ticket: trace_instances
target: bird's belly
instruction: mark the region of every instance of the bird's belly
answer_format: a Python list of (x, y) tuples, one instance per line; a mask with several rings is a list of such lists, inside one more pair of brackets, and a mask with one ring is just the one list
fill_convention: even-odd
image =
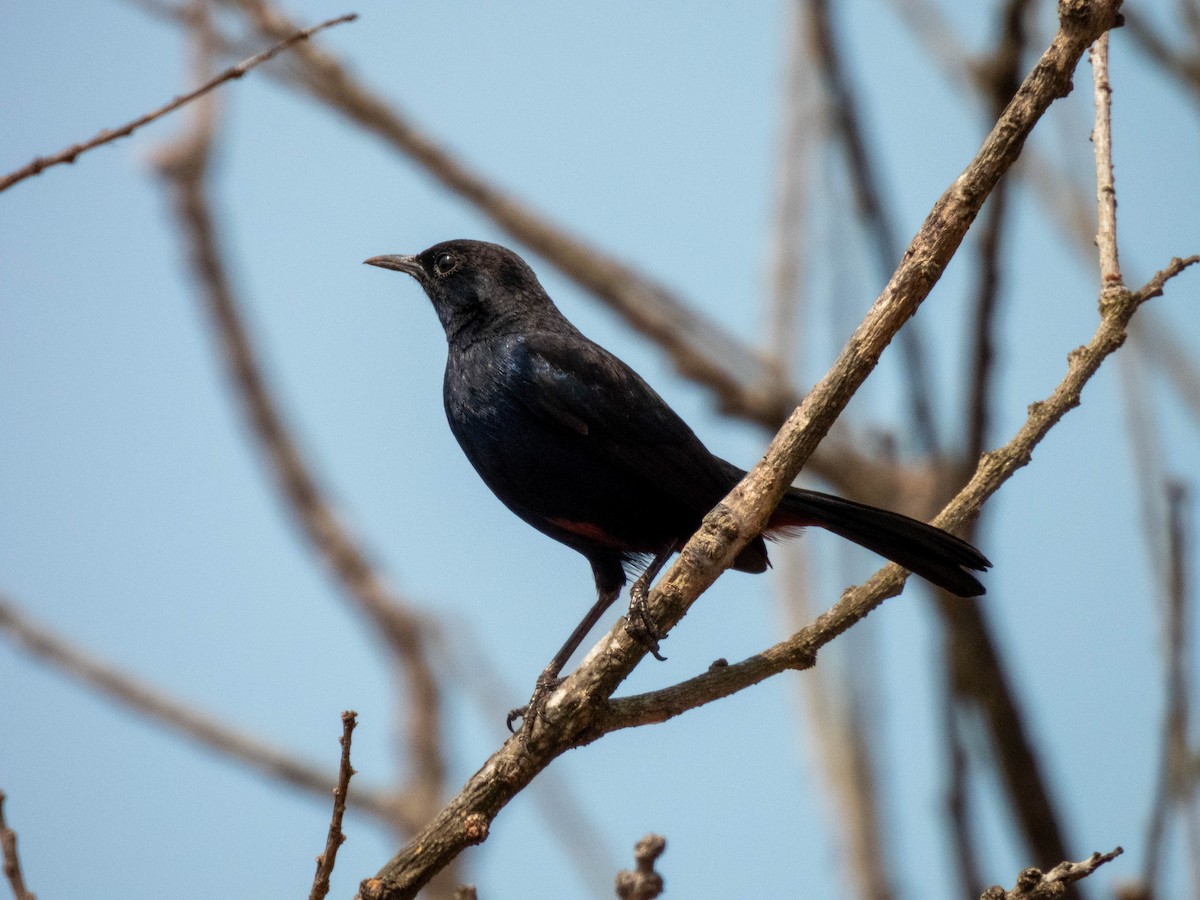
[(473, 404), (471, 418), (450, 416), (451, 427), (469, 461), (496, 496), (525, 521), (552, 537), (583, 550), (590, 547), (616, 549), (625, 552), (656, 552), (680, 536), (690, 534), (699, 523), (699, 514), (683, 509), (648, 480), (622, 468), (583, 435), (570, 434), (554, 428), (502, 401), (483, 408)]

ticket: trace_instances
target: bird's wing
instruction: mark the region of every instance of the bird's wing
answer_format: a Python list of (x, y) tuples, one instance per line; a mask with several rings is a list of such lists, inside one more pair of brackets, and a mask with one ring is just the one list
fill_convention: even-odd
[(521, 400), (534, 415), (582, 438), (611, 463), (662, 488), (679, 499), (688, 499), (699, 511), (707, 511), (737, 479), (730, 480), (729, 467), (711, 454), (690, 428), (648, 384), (621, 360), (577, 333), (537, 332), (523, 336), (525, 358), (522, 368), (532, 390), (522, 393)]

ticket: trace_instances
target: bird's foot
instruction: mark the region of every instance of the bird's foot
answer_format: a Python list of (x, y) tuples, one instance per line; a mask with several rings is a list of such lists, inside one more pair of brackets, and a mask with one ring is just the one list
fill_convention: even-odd
[(665, 661), (666, 657), (660, 653), (660, 641), (666, 638), (666, 634), (661, 633), (654, 623), (648, 605), (649, 583), (640, 577), (631, 588), (629, 610), (626, 629), (631, 638), (641, 644), (659, 661)]
[(555, 690), (562, 684), (565, 679), (545, 670), (538, 678), (532, 695), (527, 705), (513, 709), (507, 715), (506, 724), (509, 731), (515, 734), (518, 730), (513, 726), (517, 720), (521, 720), (520, 733), (526, 737), (532, 733), (536, 721), (542, 717), (546, 703)]

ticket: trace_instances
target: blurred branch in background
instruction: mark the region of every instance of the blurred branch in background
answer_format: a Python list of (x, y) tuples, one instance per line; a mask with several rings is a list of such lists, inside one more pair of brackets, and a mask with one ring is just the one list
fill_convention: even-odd
[[(181, 237), (189, 248), (195, 282), (204, 297), (242, 406), (272, 468), (273, 476), (304, 535), (338, 580), (346, 596), (374, 627), (372, 631), (388, 647), (397, 683), (397, 697), (403, 697), (405, 763), (411, 773), (396, 808), (409, 814), (393, 824), (402, 834), (411, 835), (433, 816), (441, 802), (445, 779), (441, 727), (441, 688), (428, 660), (420, 616), (389, 589), (345, 527), (334, 514), (275, 403), (260, 368), (220, 252), (216, 227), (207, 196), (208, 163), (216, 124), (216, 109), (211, 100), (196, 108), (192, 127), (158, 154), (157, 167), (173, 191)], [(440, 874), (432, 889), (436, 896), (449, 896), (458, 880), (456, 866)], [(198, 45), (211, 48), (213, 40), (206, 16), (192, 22)]]
[[(21, 648), (110, 699), (135, 710), (151, 722), (183, 734), (201, 746), (234, 759), (270, 778), (326, 799), (336, 785), (336, 774), (318, 764), (302, 760), (216, 718), (198, 711), (116, 667), (95, 657), (30, 618), (8, 598), (0, 595), (0, 626)], [(381, 789), (356, 787), (348, 797), (349, 805), (392, 827), (399, 821), (411, 821), (414, 812), (402, 798), (393, 797)]]
[[(865, 135), (856, 92), (842, 59), (829, 0), (807, 0), (809, 43), (826, 95), (825, 114), (844, 153), (860, 222), (870, 238), (878, 280), (885, 283), (899, 262), (903, 247), (891, 212), (885, 208), (885, 193), (879, 167), (871, 152)], [(908, 419), (918, 450), (935, 457), (939, 454), (938, 426), (934, 412), (934, 390), (928, 367), (928, 354), (919, 324), (915, 319), (899, 334), (899, 344), (906, 372), (905, 384), (910, 410)]]
[[(789, 6), (783, 110), (774, 194), (775, 218), (770, 244), (765, 349), (786, 380), (803, 369), (803, 342), (797, 340), (807, 322), (805, 280), (809, 205), (813, 199), (814, 159), (824, 148), (828, 118), (837, 104), (822, 100), (820, 76), (813, 64), (812, 43), (831, 36), (816, 20), (829, 14), (808, 0), (794, 0)], [(814, 765), (821, 767), (826, 795), (826, 819), (840, 844), (844, 883), (865, 900), (887, 900), (895, 895), (875, 785), (876, 762), (873, 743), (865, 739), (858, 705), (849, 702), (852, 686), (845, 666), (827, 665), (812, 668), (806, 677), (795, 681), (803, 705), (804, 736), (815, 748)], [(813, 595), (811, 557), (802, 541), (779, 546), (774, 552), (779, 574), (776, 593), (787, 632), (796, 632), (819, 613)]]
[(1151, 809), (1142, 875), (1142, 887), (1148, 897), (1162, 896), (1161, 868), (1169, 820), (1174, 813), (1181, 821), (1193, 892), (1200, 890), (1198, 875), (1200, 855), (1200, 786), (1192, 759), (1190, 731), (1191, 687), (1188, 661), (1191, 657), (1191, 617), (1189, 607), (1193, 581), (1188, 570), (1188, 555), (1193, 535), (1190, 497), (1182, 483), (1170, 481), (1164, 484), (1166, 521), (1163, 560), (1163, 597), (1161, 624), (1164, 643), (1164, 684), (1165, 706), (1161, 745), (1161, 763), (1155, 800)]
[[(851, 687), (846, 666), (832, 665), (827, 658), (824, 665), (813, 667), (795, 682), (804, 710), (804, 736), (815, 748), (814, 764), (822, 768), (821, 784), (826, 793), (827, 821), (841, 844), (845, 883), (853, 888), (853, 896), (881, 900), (897, 896), (879, 804), (886, 785), (877, 784), (877, 747), (865, 738), (865, 730), (857, 705), (850, 702)], [(778, 594), (787, 630), (795, 634), (818, 615), (811, 588), (811, 575), (802, 543), (778, 548)]]
[[(1048, 779), (1016, 701), (1003, 658), (978, 607), (959, 603), (943, 594), (937, 604), (948, 624), (946, 657), (950, 688), (958, 706), (959, 726), (950, 725), (951, 759), (962, 759), (959, 746), (970, 710), (976, 706), (983, 715), (995, 761), (1033, 859), (1043, 865), (1068, 856), (1060, 816), (1052, 800)], [(981, 285), (976, 320), (970, 423), (969, 453), (985, 446), (986, 410), (995, 299), (998, 291), (993, 255), (1007, 199), (1002, 193), (1000, 207), (993, 207), (995, 233), (985, 230), (981, 245)], [(1107, 73), (1107, 34), (1103, 34), (1092, 51), (1095, 76), (1097, 190), (1101, 209), (1101, 270), (1107, 274), (1103, 284), (1120, 288), (1120, 274), (1116, 262), (1115, 194), (1112, 188), (1112, 149), (1107, 126), (1110, 91)], [(990, 86), (992, 112), (1003, 108), (1015, 92), (1013, 82), (1025, 42), (1023, 21), (1028, 5), (1012, 0), (1002, 16), (1002, 35), (991, 64), (974, 66), (984, 88)], [(955, 836), (961, 862), (960, 878), (975, 892), (978, 886), (967, 882), (978, 853), (965, 849), (970, 835), (960, 833)], [(953, 784), (948, 794), (952, 811), (970, 796), (963, 783)], [(967, 827), (978, 817), (960, 814), (958, 821)], [(1107, 286), (1101, 292), (1102, 311), (1110, 298)], [(958, 763), (950, 770), (959, 779), (966, 773)], [(972, 456), (966, 456), (963, 465), (971, 465)]]
[(334, 514), (275, 403), (259, 365), (219, 250), (216, 228), (206, 194), (207, 161), (215, 122), (215, 110), (208, 105), (198, 108), (195, 127), (159, 154), (158, 167), (173, 192), (182, 237), (188, 246), (195, 280), (204, 297), (242, 406), (271, 466), (271, 471), (303, 534), (339, 581), (348, 599), (374, 625), (374, 633), (382, 639), (405, 686), (399, 695), (407, 698), (406, 746), (413, 775), (405, 792), (411, 798), (413, 817), (396, 824), (408, 834), (436, 811), (443, 790), (444, 766), (440, 744), (440, 688), (428, 661), (419, 616), (389, 589), (343, 523)]
[[(923, 0), (891, 0), (914, 35), (928, 49), (930, 58), (938, 61), (945, 75), (956, 84), (972, 84), (981, 100), (994, 104), (998, 96), (991, 90), (997, 67), (970, 58), (963, 49), (964, 43), (937, 7)], [(1033, 148), (1028, 148), (1016, 174), (1030, 179), (1034, 185), (1032, 196), (1041, 203), (1050, 217), (1062, 223), (1063, 232), (1073, 238), (1076, 251), (1090, 256), (1096, 240), (1096, 216), (1079, 186), (1062, 170), (1051, 165)], [(1152, 309), (1138, 317), (1129, 331), (1135, 342), (1143, 348), (1145, 358), (1153, 359), (1177, 388), (1186, 402), (1200, 396), (1200, 381), (1194, 362)], [(1152, 34), (1139, 18), (1138, 24), (1129, 23), (1139, 41), (1145, 44), (1152, 39)], [(1019, 753), (1007, 770), (1015, 776), (1023, 776)], [(972, 437), (981, 435), (985, 420), (982, 416), (975, 419)], [(967, 648), (963, 656), (970, 666), (979, 666), (973, 650)], [(1189, 73), (1178, 65), (1169, 67), (1177, 77), (1187, 77)], [(1115, 239), (1111, 244), (1109, 269), (1115, 268)], [(1048, 850), (1040, 859), (1050, 860), (1063, 857)], [(1192, 402), (1194, 414), (1200, 422), (1200, 402)], [(1147, 402), (1145, 394), (1133, 403), (1141, 409)], [(962, 791), (956, 788), (951, 790), (951, 798), (962, 798)], [(1005, 745), (1020, 748), (1020, 742), (1009, 740)], [(1004, 734), (1004, 730), (992, 727), (992, 734)], [(953, 609), (949, 603), (943, 603), (943, 610)], [(996, 54), (995, 61), (1003, 61), (1003, 56)], [(1143, 491), (1143, 498), (1152, 496)]]
[[(943, 626), (942, 663), (944, 669), (943, 752), (948, 762), (946, 793), (947, 822), (960, 892), (974, 896), (982, 887), (978, 849), (975, 845), (978, 811), (972, 808), (970, 743), (966, 736), (977, 716), (982, 720), (995, 767), (1031, 857), (1044, 865), (1067, 857), (1066, 843), (1044, 770), (1005, 662), (982, 607), (936, 591), (935, 601)], [(1014, 180), (1011, 176), (999, 184), (986, 205), (976, 236), (976, 285), (967, 334), (965, 439), (958, 462), (946, 465), (947, 490), (970, 472), (988, 445), (996, 385), (994, 375), (1000, 304), (1003, 298), (1002, 263)], [(999, 9), (999, 32), (988, 60), (975, 66), (982, 91), (987, 97), (989, 119), (1000, 116), (1017, 91), (1029, 41), (1028, 18), (1032, 4), (1026, 0), (1008, 0)], [(969, 541), (978, 542), (978, 522), (970, 522), (965, 533)]]
[(1180, 49), (1172, 46), (1170, 40), (1157, 29), (1137, 7), (1125, 11), (1125, 26), (1133, 41), (1134, 45), (1170, 79), (1191, 92), (1193, 99), (1200, 102), (1200, 15), (1195, 4), (1185, 0), (1178, 5), (1185, 26), (1180, 32), (1191, 37), (1192, 48)]

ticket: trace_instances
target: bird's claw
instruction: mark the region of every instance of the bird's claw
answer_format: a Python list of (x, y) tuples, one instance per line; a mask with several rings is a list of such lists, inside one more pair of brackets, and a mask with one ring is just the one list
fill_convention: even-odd
[(661, 633), (653, 623), (648, 606), (648, 589), (640, 581), (632, 587), (626, 630), (630, 637), (639, 643), (660, 662), (667, 659), (660, 652), (660, 641), (666, 638), (666, 634)]
[(557, 688), (562, 684), (565, 679), (543, 672), (536, 682), (534, 691), (528, 703), (524, 706), (512, 709), (506, 717), (506, 725), (510, 733), (517, 734), (517, 729), (513, 727), (516, 720), (522, 720), (520, 731), (525, 737), (531, 734), (535, 723), (542, 716), (546, 702)]

